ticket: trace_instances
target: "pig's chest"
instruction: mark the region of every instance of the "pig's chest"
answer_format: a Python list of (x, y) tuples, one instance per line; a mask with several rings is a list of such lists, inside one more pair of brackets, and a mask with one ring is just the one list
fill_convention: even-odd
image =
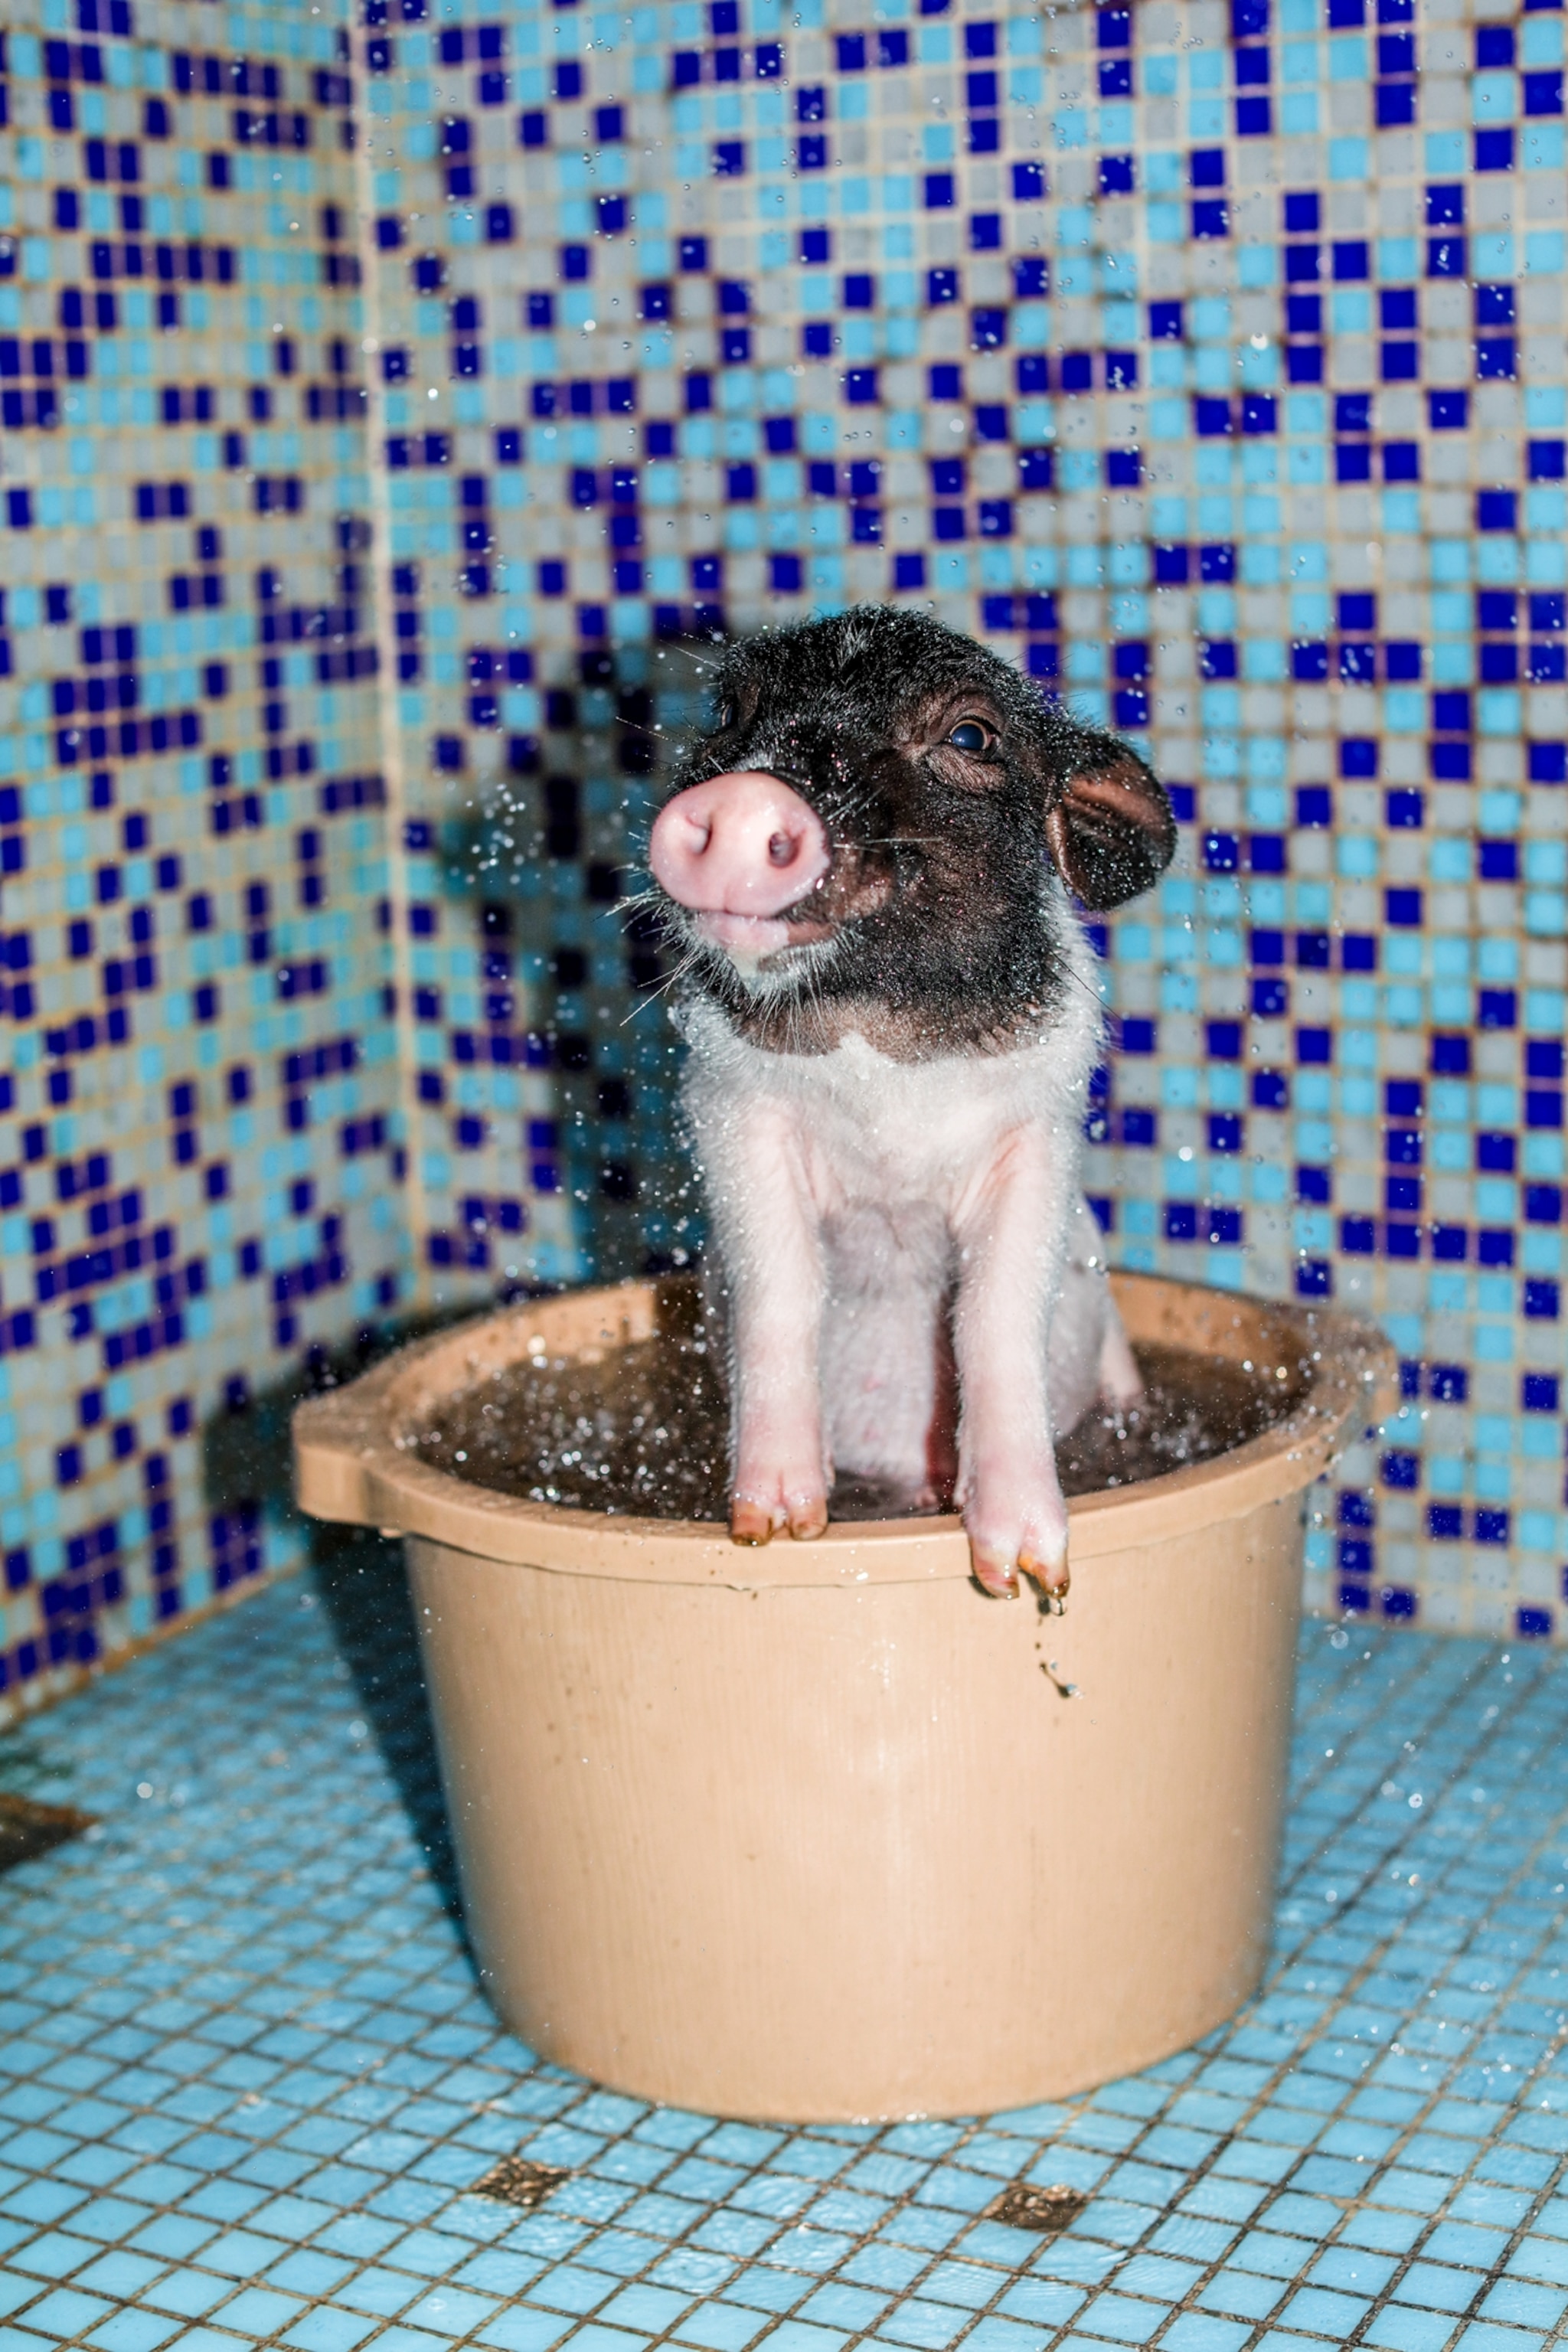
[(683, 1083), (686, 1105), (699, 1154), (716, 1198), (741, 1202), (756, 1189), (759, 1171), (783, 1148), (805, 1174), (818, 1214), (829, 1223), (861, 1211), (944, 1223), (1012, 1138), (1026, 1129), (1046, 1139), (1064, 1178), (1075, 1191), (1085, 1086), (1098, 1042), (1098, 1006), (1086, 987), (1081, 1013), (1068, 999), (1068, 1018), (1002, 1054), (956, 1054), (917, 1063), (893, 1061), (852, 1032), (829, 1054), (792, 1055), (763, 1051), (735, 1034), (717, 1009), (700, 1002), (682, 1008), (681, 1024), (691, 1051)]
[(784, 1090), (820, 1209), (830, 1215), (860, 1206), (945, 1205), (991, 1158), (1012, 1130), (1036, 1114), (1026, 1056), (961, 1056), (919, 1065), (895, 1064), (853, 1035), (829, 1055), (802, 1058), (791, 1065)]

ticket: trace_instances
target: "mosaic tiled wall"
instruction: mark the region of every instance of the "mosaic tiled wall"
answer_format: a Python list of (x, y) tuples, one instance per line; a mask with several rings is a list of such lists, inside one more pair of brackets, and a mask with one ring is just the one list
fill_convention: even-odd
[(1315, 1602), (1547, 1639), (1568, 1630), (1562, 1268), (1568, 829), (1562, 10), (1480, 0), (1198, 0), (1003, 14), (983, 0), (667, 0), (636, 8), (363, 0), (361, 12), (173, 0), (52, 0), (8, 20), (0, 288), (0, 435), (8, 632), (0, 889), (12, 1043), (0, 1168), (9, 1455), (3, 1513), (9, 1689), (31, 1690), (289, 1554), (289, 1533), (203, 1498), (197, 1432), (326, 1341), (405, 1308), (675, 1255), (688, 1244), (655, 943), (614, 913), (663, 738), (692, 719), (713, 635), (862, 598), (921, 601), (1142, 743), (1173, 783), (1185, 842), (1178, 869), (1104, 938), (1121, 1044), (1095, 1117), (1094, 1186), (1121, 1261), (1376, 1311), (1406, 1365), (1402, 1419), (1349, 1462), (1311, 1542)]
[[(627, 1018), (653, 969), (605, 917), (653, 724), (689, 718), (693, 673), (673, 651), (709, 632), (862, 598), (917, 599), (1012, 651), (1034, 677), (1135, 735), (1173, 782), (1186, 844), (1180, 872), (1110, 929), (1106, 971), (1121, 1040), (1098, 1118), (1094, 1181), (1122, 1262), (1373, 1309), (1405, 1358), (1407, 1408), (1383, 1444), (1356, 1454), (1311, 1545), (1316, 1602), (1543, 1636), (1559, 1631), (1565, 1566), (1563, 1273), (1565, 776), (1563, 13), (1554, 7), (1414, 8), (1413, 0), (1231, 0), (1001, 14), (985, 0), (680, 1), (662, 8), (468, 10), (430, 24), (388, 4), (367, 37), (381, 444), (394, 507), (406, 754), (448, 772), (430, 821), (487, 844), (497, 911), (555, 977), (580, 1063), (576, 1109), (600, 1154), (598, 1234), (678, 1246), (658, 1007)], [(448, 563), (468, 556), (457, 593), (433, 594), (416, 559)], [(554, 860), (526, 864), (542, 825)]]
[(287, 1531), (263, 1528), (254, 1496), (208, 1496), (202, 1473), (203, 1423), (245, 1408), (315, 1337), (395, 1305), (408, 1253), (390, 1170), (397, 1088), (382, 992), (392, 973), (373, 909), (387, 887), (373, 697), (374, 645), (344, 43), (319, 13), (118, 0), (55, 0), (6, 11), (0, 199), (0, 515), (5, 626), (0, 667), (0, 890), (5, 1071), (0, 1079), (0, 1707), (47, 1694), (96, 1657), (158, 1630), (289, 1557)]

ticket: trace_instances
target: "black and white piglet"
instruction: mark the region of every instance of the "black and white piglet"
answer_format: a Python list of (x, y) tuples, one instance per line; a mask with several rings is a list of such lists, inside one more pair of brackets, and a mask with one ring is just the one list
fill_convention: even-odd
[(728, 650), (715, 679), (715, 724), (689, 751), (653, 829), (649, 859), (671, 930), (686, 952), (677, 1018), (690, 1047), (683, 1094), (703, 1178), (726, 1303), (733, 1417), (730, 1532), (742, 1544), (823, 1532), (835, 1473), (868, 1478), (917, 1509), (958, 1503), (982, 1587), (1011, 1596), (1023, 1572), (1058, 1607), (1068, 1584), (1067, 1516), (1052, 1445), (1098, 1399), (1126, 1405), (1141, 1392), (1079, 1183), (1087, 1081), (1100, 1048), (1101, 1013), (1090, 952), (1068, 898), (1106, 909), (1151, 885), (1171, 858), (1175, 833), (1163, 789), (1125, 744), (1078, 724), (990, 652), (919, 614), (870, 607), (760, 635)]

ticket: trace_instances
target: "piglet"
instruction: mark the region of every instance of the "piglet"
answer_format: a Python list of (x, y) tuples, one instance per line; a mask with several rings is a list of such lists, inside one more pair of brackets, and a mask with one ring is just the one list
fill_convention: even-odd
[(723, 1298), (732, 1415), (730, 1533), (738, 1544), (822, 1533), (836, 1475), (871, 1480), (906, 1510), (961, 1509), (978, 1584), (994, 1596), (1016, 1596), (1023, 1574), (1058, 1609), (1068, 1588), (1068, 1519), (1053, 1446), (1098, 1401), (1125, 1409), (1142, 1391), (1080, 1186), (1085, 1097), (1103, 1025), (1092, 956), (1071, 904), (1110, 908), (1151, 885), (1173, 856), (1174, 827), (1164, 791), (1126, 744), (1077, 722), (994, 654), (918, 613), (870, 607), (763, 633), (728, 649), (714, 679), (712, 727), (687, 752), (652, 830), (648, 858), (668, 927), (683, 951), (675, 1015), (689, 1046), (683, 1100), (704, 1184)]

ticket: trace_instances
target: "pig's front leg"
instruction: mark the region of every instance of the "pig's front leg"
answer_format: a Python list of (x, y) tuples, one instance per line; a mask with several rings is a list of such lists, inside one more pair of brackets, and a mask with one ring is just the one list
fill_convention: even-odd
[(953, 1329), (961, 1392), (958, 1496), (978, 1582), (996, 1597), (1016, 1597), (1021, 1574), (1036, 1581), (1049, 1606), (1061, 1608), (1068, 1584), (1067, 1508), (1057, 1471), (1047, 1393), (1051, 1317), (1060, 1282), (1074, 1185), (1067, 1172), (1056, 1167), (1047, 1139), (1025, 1129), (1009, 1136), (959, 1202), (953, 1220), (961, 1266)]
[(819, 1373), (819, 1349), (825, 1282), (820, 1227), (796, 1134), (784, 1114), (755, 1107), (737, 1112), (724, 1142), (722, 1176), (710, 1186), (729, 1306), (732, 1434), (730, 1531), (736, 1543), (763, 1544), (782, 1528), (799, 1539), (817, 1537), (826, 1529), (831, 1473), (826, 1459)]

